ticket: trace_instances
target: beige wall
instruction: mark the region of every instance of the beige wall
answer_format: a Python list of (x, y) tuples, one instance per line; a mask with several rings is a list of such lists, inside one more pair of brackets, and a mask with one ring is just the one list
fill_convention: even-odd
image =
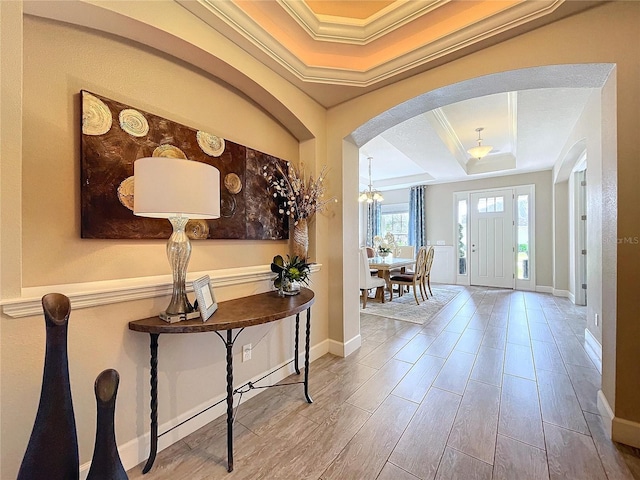
[[(22, 240), (23, 253), (18, 264), (3, 260), (1, 269), (13, 288), (3, 288), (4, 295), (20, 296), (20, 287), (43, 287), (64, 284), (169, 274), (164, 241), (116, 241), (79, 239), (80, 89), (86, 89), (198, 129), (214, 132), (228, 139), (295, 162), (302, 158), (310, 172), (322, 164), (325, 153), (324, 111), (285, 82), (272, 84), (292, 105), (293, 112), (317, 137), (301, 142), (291, 134), (297, 126), (280, 124), (263, 106), (209, 74), (152, 49), (105, 34), (52, 21), (26, 16), (24, 22), (22, 121), (22, 180), (12, 186), (22, 200), (22, 208), (10, 210), (9, 196), (3, 194), (2, 209), (22, 221), (22, 230), (12, 233)], [(95, 401), (93, 393), (94, 378), (105, 368), (116, 368), (122, 376), (118, 398), (116, 431), (120, 447), (148, 432), (148, 336), (128, 331), (127, 322), (149, 316), (165, 308), (169, 300), (163, 297), (74, 310), (70, 318), (69, 353), (72, 390), (79, 439), (81, 464), (92, 458), (95, 423)], [(1, 449), (1, 478), (15, 478), (33, 424), (39, 396), (44, 352), (44, 323), (41, 315), (14, 319), (3, 314), (1, 320)], [(224, 345), (213, 333), (160, 339), (159, 378), (159, 420), (161, 425), (225, 395)], [(195, 242), (189, 271), (209, 271), (247, 266), (268, 265), (275, 254), (288, 252), (287, 241), (222, 241)], [(292, 354), (292, 320), (287, 320), (246, 330), (237, 344), (253, 343), (253, 361), (235, 364), (235, 382), (245, 381), (290, 358)], [(327, 327), (326, 269), (314, 274), (312, 287), (318, 295), (313, 314), (312, 344), (326, 349)], [(268, 280), (216, 289), (217, 300), (221, 301), (270, 289)], [(326, 240), (314, 236), (331, 218), (331, 211), (312, 222), (312, 259), (326, 265)], [(237, 57), (247, 71), (251, 59)], [(6, 25), (20, 25), (20, 13)], [(12, 223), (3, 219), (2, 232)], [(263, 66), (256, 63), (255, 77)]]
[[(587, 314), (587, 327), (595, 339), (602, 343), (603, 325), (614, 328), (615, 318), (615, 308), (605, 313), (603, 309), (603, 288), (610, 288), (612, 284), (603, 284), (603, 272), (616, 262), (614, 258), (605, 263), (603, 257), (603, 227), (608, 218), (602, 214), (604, 206), (615, 211), (616, 198), (611, 186), (607, 186), (603, 180), (606, 175), (616, 177), (616, 167), (610, 164), (616, 153), (604, 154), (607, 145), (614, 145), (615, 133), (609, 133), (609, 141), (603, 137), (606, 129), (616, 131), (615, 112), (615, 100), (608, 91), (615, 90), (615, 70), (604, 87), (593, 91), (583, 111), (567, 139), (554, 170), (554, 182), (561, 184), (567, 183), (572, 171), (584, 152), (587, 159), (587, 277), (588, 291)], [(565, 226), (573, 216), (568, 211), (562, 212), (562, 203), (556, 203), (556, 213), (560, 220), (554, 223), (556, 228), (563, 236), (565, 231), (572, 231)], [(575, 258), (571, 258), (573, 243), (569, 241), (571, 263), (567, 264), (571, 274), (568, 280), (568, 287), (574, 295), (579, 285), (575, 280)], [(563, 262), (554, 267), (558, 273), (566, 267)], [(602, 318), (598, 325), (595, 324), (595, 313)], [(573, 208), (572, 200), (566, 202), (566, 209)], [(617, 215), (611, 212), (611, 221), (616, 222)], [(564, 248), (559, 243), (557, 248)], [(607, 198), (606, 205), (602, 200)], [(605, 120), (606, 115), (610, 116)]]
[[(597, 7), (479, 51), (416, 76), (362, 96), (328, 110), (328, 154), (331, 164), (343, 172), (344, 215), (331, 225), (343, 236), (332, 241), (331, 248), (336, 250), (346, 243), (340, 254), (344, 263), (349, 262), (357, 245), (357, 206), (352, 210), (346, 207), (347, 201), (357, 196), (357, 155), (342, 148), (355, 130), (393, 107), (422, 94), (476, 77), (535, 66), (592, 63), (616, 63), (615, 84), (602, 94), (614, 103), (603, 114), (603, 161), (607, 180), (603, 184), (606, 190), (606, 228), (602, 243), (605, 258), (602, 289), (603, 311), (609, 311), (618, 321), (603, 332), (603, 391), (615, 414), (629, 421), (640, 422), (640, 392), (636, 387), (640, 372), (640, 324), (637, 320), (638, 298), (634, 291), (640, 266), (640, 249), (633, 245), (616, 246), (616, 235), (633, 236), (637, 234), (640, 191), (638, 187), (640, 147), (637, 141), (637, 127), (640, 123), (638, 53), (640, 4), (636, 2), (608, 2)], [(357, 308), (346, 310), (346, 304), (338, 302), (330, 314), (330, 331), (340, 329), (346, 338), (356, 330), (352, 324)], [(355, 284), (356, 268), (344, 270), (344, 284)], [(334, 258), (334, 264), (341, 264), (340, 258)], [(553, 86), (554, 80), (548, 79), (549, 86)], [(353, 249), (348, 240), (353, 236)]]
[(535, 184), (535, 229), (536, 281), (538, 286), (552, 286), (553, 279), (552, 266), (552, 200), (551, 170), (541, 172), (480, 179), (471, 181), (432, 185), (428, 186), (426, 194), (427, 238), (433, 246), (438, 241), (444, 240), (447, 245), (455, 245), (454, 232), (454, 193), (457, 192)]
[[(615, 76), (603, 93), (602, 150), (603, 159), (603, 258), (602, 309), (612, 320), (603, 330), (603, 391), (616, 416), (632, 422), (640, 422), (640, 392), (637, 387), (640, 370), (637, 273), (640, 269), (640, 250), (636, 244), (616, 245), (616, 235), (623, 237), (637, 236), (640, 199), (637, 130), (640, 123), (638, 53), (640, 6), (637, 2), (611, 2), (538, 29), (347, 102), (326, 112), (276, 75), (217, 34), (195, 39), (203, 27), (200, 22), (185, 26), (185, 11), (178, 6), (174, 16), (155, 11), (147, 20), (149, 25), (162, 22), (171, 35), (156, 35), (158, 46), (190, 61), (215, 59), (216, 74), (232, 86), (226, 94), (243, 97), (236, 87), (280, 121), (301, 143), (297, 158), (309, 159), (316, 168), (326, 160), (331, 168), (330, 190), (341, 200), (334, 212), (317, 218), (311, 243), (318, 261), (325, 265), (316, 284), (322, 301), (315, 307), (314, 343), (328, 336), (338, 344), (358, 336), (357, 263), (358, 227), (358, 167), (358, 149), (348, 137), (357, 128), (388, 109), (421, 94), (474, 77), (535, 66), (594, 62), (617, 63)], [(131, 302), (79, 311), (72, 315), (72, 379), (80, 432), (82, 462), (89, 459), (94, 418), (91, 384), (101, 368), (114, 367), (123, 373), (118, 411), (118, 439), (121, 444), (146, 430), (147, 407), (146, 338), (127, 333), (126, 322), (162, 308), (163, 299)], [(43, 331), (41, 317), (14, 320), (3, 315), (0, 326), (2, 334), (2, 478), (14, 478), (35, 413), (41, 372)], [(201, 387), (203, 377), (219, 383), (220, 362), (211, 365), (207, 359), (222, 356), (222, 348), (211, 349), (207, 337), (190, 342), (184, 339), (161, 345), (164, 365), (161, 399), (169, 409), (164, 418), (184, 411), (204, 397), (218, 394)], [(20, 295), (23, 255), (11, 256), (21, 244), (22, 196), (27, 216), (29, 199), (18, 182), (6, 183), (6, 152), (15, 147), (21, 152), (23, 144), (18, 134), (2, 147), (1, 229), (2, 233), (2, 297)], [(105, 73), (111, 92), (129, 91), (126, 99), (145, 99), (139, 106), (180, 121), (197, 114), (175, 104), (163, 104), (161, 96), (172, 92), (144, 92), (129, 84), (143, 76), (136, 66), (131, 78), (112, 78), (115, 74)], [(200, 124), (263, 151), (269, 140), (245, 141), (256, 133), (243, 126), (227, 134), (224, 120), (219, 124), (201, 116)], [(275, 332), (264, 341), (260, 359), (278, 358), (284, 350), (280, 332)], [(136, 271), (162, 269), (162, 246), (148, 241), (151, 267), (136, 258)], [(2, 100), (21, 101), (21, 82), (11, 82), (8, 90), (3, 71)], [(59, 123), (68, 131), (70, 107), (68, 103), (57, 120), (45, 126), (49, 139)], [(2, 3), (2, 34), (21, 30)], [(219, 249), (229, 256), (244, 256), (239, 245), (220, 243)], [(143, 38), (149, 29), (133, 30), (117, 18), (109, 23)], [(178, 393), (194, 386), (195, 398), (168, 392), (167, 384), (178, 382)], [(20, 64), (15, 54), (5, 57), (3, 36), (2, 69)], [(253, 286), (220, 292), (223, 297), (239, 296), (259, 287)], [(18, 105), (19, 114), (7, 116), (17, 123), (34, 114)], [(139, 16), (143, 5), (116, 1), (111, 8), (137, 8)], [(209, 85), (215, 92), (221, 86), (213, 80), (201, 81), (191, 72), (196, 85)], [(109, 259), (127, 256), (128, 244), (121, 244)], [(21, 154), (9, 164), (14, 175), (23, 167)], [(167, 60), (144, 47), (139, 49), (159, 62)], [(67, 178), (58, 188), (75, 188), (75, 180)], [(197, 57), (198, 48), (188, 48), (195, 43), (211, 56)], [(174, 41), (179, 26), (188, 42)], [(105, 69), (101, 58), (89, 58), (96, 68)], [(32, 264), (28, 274), (33, 280), (40, 275)], [(185, 101), (193, 102), (191, 90), (184, 89)], [(260, 257), (268, 259), (271, 253), (258, 247)], [(25, 245), (36, 256), (39, 250), (25, 240)], [(96, 15), (86, 15), (86, 22), (98, 23)], [(104, 274), (119, 276), (117, 265)], [(105, 258), (99, 252), (89, 251), (94, 259)], [(55, 201), (67, 206), (70, 200), (57, 197)], [(70, 71), (65, 82), (78, 82)], [(6, 116), (2, 105), (3, 143)], [(67, 86), (53, 95), (67, 95)], [(68, 58), (58, 67), (65, 73)], [(201, 61), (204, 69), (212, 67), (207, 61)], [(241, 108), (254, 111), (249, 102)], [(77, 209), (64, 216), (78, 216)], [(172, 88), (183, 83), (173, 80)], [(251, 375), (251, 369), (238, 374)], [(200, 265), (208, 261), (193, 259)], [(271, 123), (266, 128), (279, 130)], [(80, 141), (77, 135), (69, 143)]]
[[(164, 241), (122, 241), (81, 239), (79, 210), (80, 184), (80, 145), (78, 131), (80, 120), (80, 90), (84, 89), (198, 129), (212, 132), (232, 141), (292, 161), (298, 161), (298, 141), (264, 111), (241, 96), (230, 93), (228, 89), (200, 71), (132, 44), (32, 17), (26, 17), (24, 38), (23, 197), (23, 287), (164, 274), (167, 270)], [(190, 270), (218, 269), (267, 263), (276, 254), (286, 249), (286, 242), (212, 241), (194, 244)], [(251, 255), (238, 254), (250, 250)]]

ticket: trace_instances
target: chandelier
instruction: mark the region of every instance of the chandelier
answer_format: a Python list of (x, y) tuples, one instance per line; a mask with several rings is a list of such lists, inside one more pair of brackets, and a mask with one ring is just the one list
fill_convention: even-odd
[(372, 157), (368, 157), (368, 166), (369, 180), (368, 189), (363, 190), (358, 197), (358, 201), (361, 202), (373, 203), (374, 201), (381, 202), (383, 201), (383, 197), (377, 190), (373, 189), (372, 185), (371, 172), (371, 163)]
[(484, 146), (482, 145), (481, 132), (483, 130), (483, 126), (475, 129), (478, 133), (478, 140), (477, 138), (478, 145), (466, 151), (473, 157), (479, 160), (486, 156), (494, 148), (488, 145)]

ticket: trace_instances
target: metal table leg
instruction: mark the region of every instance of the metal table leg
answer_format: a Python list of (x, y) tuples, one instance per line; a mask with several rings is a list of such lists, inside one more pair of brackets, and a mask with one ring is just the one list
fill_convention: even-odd
[(226, 378), (227, 382), (227, 396), (226, 400), (227, 406), (227, 439), (228, 461), (228, 472), (233, 472), (233, 425), (234, 421), (233, 400), (234, 393), (233, 382), (233, 356), (232, 352), (233, 346), (237, 338), (244, 328), (241, 328), (236, 334), (235, 339), (232, 334), (233, 330), (231, 329), (227, 330), (226, 341), (224, 338), (218, 331), (214, 331), (224, 343), (226, 348), (226, 360), (227, 366), (226, 368), (227, 374)]
[(294, 360), (294, 364), (295, 370), (298, 375), (300, 374), (299, 365), (299, 351), (298, 353), (299, 347), (299, 321), (300, 313), (296, 314), (295, 333), (295, 343)]
[(309, 364), (310, 342), (311, 314), (311, 309), (309, 308), (307, 309), (306, 328), (306, 333), (305, 356), (305, 373), (304, 384), (305, 396), (308, 403), (313, 403), (313, 401), (309, 395), (308, 389), (309, 381)]
[(233, 362), (232, 349), (234, 342), (232, 338), (232, 330), (227, 330), (227, 336), (226, 347), (227, 353), (226, 357), (227, 365), (227, 437), (228, 459), (228, 472), (233, 472)]
[(141, 473), (146, 474), (152, 467), (156, 458), (158, 442), (158, 425), (157, 412), (158, 408), (157, 399), (157, 375), (158, 353), (158, 340), (159, 334), (150, 333), (150, 375), (151, 397), (150, 405), (151, 411), (150, 417), (151, 425), (150, 437), (151, 435), (150, 452), (149, 457)]

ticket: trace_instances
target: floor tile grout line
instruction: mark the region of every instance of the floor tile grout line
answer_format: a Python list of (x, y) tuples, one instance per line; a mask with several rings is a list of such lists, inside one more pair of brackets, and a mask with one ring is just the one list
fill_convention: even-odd
[[(531, 355), (531, 359), (533, 364), (533, 370), (535, 375), (535, 379), (531, 380), (533, 379), (517, 376), (519, 375), (513, 375), (512, 376), (525, 379), (530, 381), (534, 381), (536, 385), (536, 391), (538, 395), (538, 405), (540, 417), (543, 424), (545, 423), (542, 417), (540, 397), (540, 394), (538, 386), (538, 378), (537, 371), (542, 369), (538, 369), (536, 366), (535, 360), (533, 352), (533, 340), (531, 337), (531, 333), (530, 329), (531, 321), (529, 323), (527, 307), (524, 311), (527, 323), (528, 343), (528, 347)], [(509, 328), (512, 328), (513, 323), (508, 321), (512, 311), (508, 309), (506, 331), (506, 336), (504, 344), (504, 348), (502, 349), (503, 355), (503, 362), (502, 375), (511, 375), (504, 372), (504, 361), (506, 356), (506, 352), (507, 344), (512, 342), (508, 342), (507, 340), (509, 333)], [(463, 334), (469, 329), (468, 324), (469, 326), (470, 320), (465, 326), (460, 333), (456, 332), (451, 332), (459, 335), (459, 337), (452, 349), (449, 352), (445, 360), (445, 364), (447, 360), (448, 360), (458, 344)], [(482, 339), (481, 344), (478, 348), (474, 355), (475, 355), (474, 361), (471, 370), (472, 372), (478, 360), (479, 351), (482, 346), (482, 340), (484, 340), (488, 326), (488, 322), (484, 330)], [(454, 321), (455, 316), (454, 314), (441, 330), (437, 334), (436, 338), (445, 331), (452, 321)], [(502, 386), (499, 386), (500, 392), (500, 398), (498, 412), (498, 423), (501, 409), (502, 407), (501, 399), (502, 393)], [(463, 397), (467, 390), (468, 385), (471, 380), (471, 372), (466, 380), (465, 384), (465, 388), (462, 395)], [(541, 450), (545, 452), (545, 457), (547, 460), (547, 469), (548, 467), (548, 457), (546, 454), (546, 439), (543, 427), (543, 436), (545, 444), (545, 450)], [(450, 429), (447, 436), (447, 440), (445, 444), (445, 450), (447, 446), (448, 447), (456, 449), (448, 445), (452, 429)], [(556, 334), (554, 333), (554, 329), (550, 328), (550, 332), (551, 332), (554, 343), (557, 343)], [(460, 405), (462, 404), (462, 398), (457, 410), (454, 419), (454, 423), (459, 411)], [(573, 391), (577, 398), (577, 393), (574, 386), (572, 381), (571, 383)], [(438, 468), (436, 471), (436, 475), (439, 469), (442, 459), (442, 455), (439, 460)], [(481, 299), (478, 303), (477, 298), (475, 304), (476, 306), (481, 305), (482, 301)], [(499, 435), (498, 429), (496, 426), (496, 446), (497, 444), (497, 435)], [(485, 313), (490, 316), (492, 315), (493, 309)], [(496, 450), (494, 447), (494, 466), (495, 464), (495, 460)], [(433, 388), (440, 388), (433, 386), (433, 383), (428, 390), (430, 390)], [(476, 308), (474, 311), (472, 316), (478, 313)], [(418, 358), (422, 358), (426, 353), (426, 349), (425, 352)], [(564, 365), (567, 363), (564, 361), (564, 357), (561, 357)], [(531, 446), (535, 448), (540, 449), (539, 447), (532, 445)], [(529, 444), (525, 442), (520, 442), (526, 445), (530, 445)], [(566, 317), (561, 320), (566, 322)], [(487, 383), (485, 382), (479, 381), (479, 383)], [(584, 416), (584, 411), (580, 410), (583, 412), (583, 418)], [(440, 390), (449, 391), (444, 389)], [(504, 436), (511, 438), (507, 435)], [(519, 343), (514, 345), (520, 345)], [(484, 462), (483, 460), (477, 459)], [(458, 308), (458, 313), (460, 310)], [(563, 428), (565, 427), (557, 426)], [(520, 440), (514, 439), (516, 441)], [(572, 431), (574, 430), (568, 429)], [(494, 304), (495, 307), (495, 301)], [(586, 417), (585, 420), (586, 423)]]

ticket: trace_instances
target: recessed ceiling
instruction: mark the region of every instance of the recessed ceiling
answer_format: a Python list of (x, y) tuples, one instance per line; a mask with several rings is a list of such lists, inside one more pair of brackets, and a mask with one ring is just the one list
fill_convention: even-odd
[(349, 19), (365, 20), (373, 15), (378, 14), (386, 8), (395, 4), (403, 3), (396, 0), (378, 0), (370, 1), (364, 0), (355, 2), (339, 0), (335, 1), (327, 0), (313, 1), (315, 0), (307, 0), (299, 3), (304, 4), (317, 16), (324, 15), (339, 18), (341, 17)]
[[(177, 0), (183, 6), (324, 105), (329, 106), (414, 74), (555, 19), (597, 4), (559, 0), (422, 0), (356, 1), (246, 0), (239, 2), (208, 0)], [(373, 176), (377, 189), (391, 189), (423, 183), (445, 182), (547, 169), (552, 167), (589, 94), (590, 89), (545, 89), (484, 96), (449, 105), (421, 114), (387, 130), (361, 147), (360, 178), (363, 187), (367, 184), (367, 157), (373, 157)], [(483, 159), (471, 158), (467, 150), (476, 145), (477, 127), (483, 127), (483, 144), (493, 146), (492, 151)]]
[[(372, 176), (375, 188), (385, 190), (408, 187), (417, 184), (440, 183), (552, 169), (570, 133), (580, 116), (593, 89), (589, 88), (545, 88), (483, 96), (448, 105), (416, 116), (389, 129), (375, 137), (360, 148), (360, 188), (367, 186), (367, 157), (372, 156)], [(473, 159), (466, 151), (477, 144), (477, 127), (485, 127), (482, 132), (483, 144), (492, 146), (493, 150), (481, 160)]]
[(194, 15), (221, 33), (325, 106), (329, 107), (390, 83), (426, 70), (470, 52), (587, 8), (599, 2), (568, 2), (564, 0), (472, 0), (458, 1), (442, 0), (348, 1), (244, 0), (240, 2), (209, 0), (175, 0)]

